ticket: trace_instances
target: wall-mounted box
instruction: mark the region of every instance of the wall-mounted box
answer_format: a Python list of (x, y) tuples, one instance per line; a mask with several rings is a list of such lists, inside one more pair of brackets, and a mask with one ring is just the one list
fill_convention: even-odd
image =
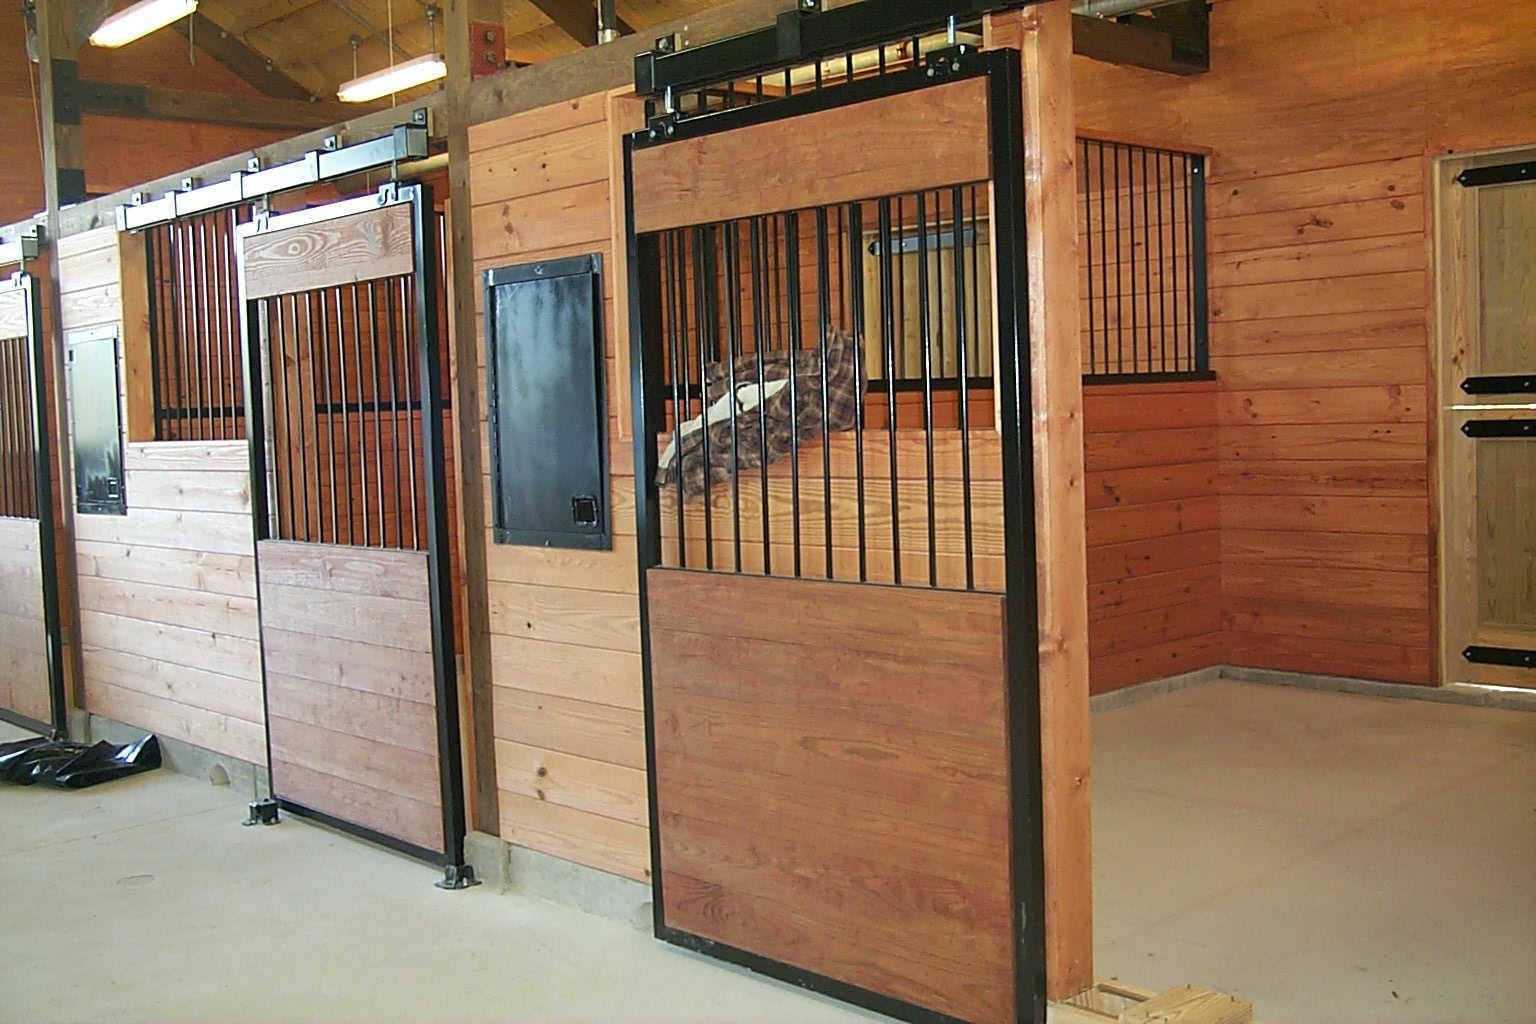
[(486, 271), (484, 304), (494, 539), (499, 543), (611, 550), (601, 256), (594, 254)]
[(122, 414), (119, 383), (119, 331), (114, 325), (69, 332), (66, 337), (68, 395), (74, 456), (74, 471), (77, 511), (82, 514), (127, 515), (123, 470)]

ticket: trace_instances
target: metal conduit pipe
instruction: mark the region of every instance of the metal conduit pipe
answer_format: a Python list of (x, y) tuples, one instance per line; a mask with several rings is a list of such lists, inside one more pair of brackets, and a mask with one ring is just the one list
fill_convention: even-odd
[(1072, 7), (1073, 14), (1107, 18), (1111, 18), (1172, 5), (1184, 0), (1077, 0)]
[(603, 44), (610, 43), (618, 39), (620, 34), (617, 24), (614, 0), (597, 0), (598, 32), (598, 43)]

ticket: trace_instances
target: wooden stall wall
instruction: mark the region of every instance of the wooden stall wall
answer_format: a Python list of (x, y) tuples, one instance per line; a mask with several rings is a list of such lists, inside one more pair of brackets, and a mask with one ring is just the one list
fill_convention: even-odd
[(1212, 11), (1212, 72), (1180, 79), (1075, 58), (1079, 128), (1214, 148), (1208, 193), (1211, 280), (1211, 363), (1217, 374), (1223, 643), (1232, 664), (1427, 684), (1434, 682), (1433, 457), (1426, 387), (1431, 362), (1426, 187), (1430, 154), (1532, 142), (1536, 137), (1536, 5), (1429, 0), (1387, 6), (1339, 0), (1217, 0)]
[[(101, 116), (83, 116), (87, 187), (92, 194), (106, 194), (286, 137), (292, 132)], [(26, 57), (24, 25), (20, 9), (13, 6), (0, 15), (0, 122), (8, 126), (6, 144), (0, 151), (0, 224), (9, 224), (34, 215), (44, 208), (43, 172), (37, 109), (37, 66)], [(199, 49), (195, 66), (189, 63), (186, 39), (173, 32), (157, 32), (116, 51), (86, 46), (80, 52), (79, 70), (81, 79), (238, 95), (256, 95), (256, 91)]]
[[(131, 443), (125, 447), (126, 516), (75, 515), (74, 524), (80, 610), (80, 632), (85, 710), (254, 763), (265, 763), (260, 664), (247, 446), (242, 442)], [(124, 328), (123, 273), (118, 234), (109, 228), (64, 238), (57, 243), (64, 331), (110, 324)]]
[(1219, 664), (1225, 660), (1221, 618), (1221, 537), (1219, 528), (1217, 392), (1215, 382), (1096, 386), (1084, 389), (1085, 498), (1089, 595), (1090, 687), (1098, 693)]
[(626, 253), (611, 240), (622, 235), (622, 170), (615, 147), (623, 119), (635, 116), (632, 105), (597, 94), (471, 128), (474, 259), (476, 270), (594, 252), (602, 254), (608, 355), (606, 367), (610, 419), (612, 552), (561, 550), (497, 544), (487, 535), (496, 740), (501, 836), (506, 841), (646, 882), (650, 866), (641, 669), (626, 327), (618, 315), (625, 303), (619, 266)]

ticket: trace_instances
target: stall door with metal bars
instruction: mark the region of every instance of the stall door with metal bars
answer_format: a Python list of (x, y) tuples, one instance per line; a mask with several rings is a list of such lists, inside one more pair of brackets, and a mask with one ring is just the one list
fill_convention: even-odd
[(451, 881), (458, 877), (464, 828), (451, 604), (435, 247), (430, 193), (417, 186), (387, 186), (377, 195), (281, 216), (260, 217), (238, 228), (240, 281), (246, 309), (247, 372), (259, 594), (272, 792), (281, 807), (336, 824), (447, 867)]
[(41, 322), (39, 281), (27, 273), (17, 273), (0, 283), (0, 719), (45, 733), (62, 732), (65, 716), (58, 604), (52, 473), (48, 454), (47, 377)]
[(1446, 535), (1446, 681), (1536, 688), (1536, 179), (1536, 161), (1467, 170), (1447, 198), (1460, 217), (1459, 237), (1440, 240), (1455, 247), (1454, 291), (1461, 296), (1443, 374), (1446, 395), (1443, 518)]
[(656, 929), (661, 937), (911, 1020), (1004, 1023), (1043, 1015), (1034, 532), (1025, 328), (1018, 54), (953, 48), (922, 59), (917, 42), (696, 90), (698, 105), (629, 139), (633, 271), (638, 302), (633, 358), (643, 383), (635, 424), (644, 661), (650, 741)]

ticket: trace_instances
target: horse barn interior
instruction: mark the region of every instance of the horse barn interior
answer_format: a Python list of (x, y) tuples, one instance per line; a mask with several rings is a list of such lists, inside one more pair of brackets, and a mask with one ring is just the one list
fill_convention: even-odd
[(2, 752), (156, 736), (165, 769), (90, 790), (0, 785), (0, 1019), (1099, 1022), (1531, 1022), (1536, 1006), (1536, 4), (1480, 0), (402, 0), (25, 0), (0, 23), (0, 740)]

